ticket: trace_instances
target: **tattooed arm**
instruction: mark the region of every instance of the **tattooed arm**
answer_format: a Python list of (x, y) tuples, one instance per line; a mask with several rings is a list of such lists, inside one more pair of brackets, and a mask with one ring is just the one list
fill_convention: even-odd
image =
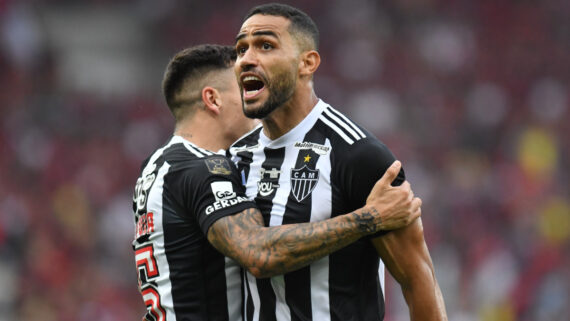
[(224, 217), (216, 221), (210, 228), (207, 236), (212, 245), (225, 255), (235, 259), (241, 265), (245, 267), (255, 276), (259, 278), (281, 274), (298, 269), (320, 258), (346, 246), (366, 235), (372, 234), (380, 230), (400, 228), (409, 224), (420, 215), (421, 200), (414, 197), (408, 183), (394, 188), (390, 184), (400, 170), (400, 162), (395, 162), (377, 183), (368, 198), (366, 206), (353, 212), (323, 221), (270, 227), (264, 227), (262, 216), (257, 209), (251, 208), (235, 215)]

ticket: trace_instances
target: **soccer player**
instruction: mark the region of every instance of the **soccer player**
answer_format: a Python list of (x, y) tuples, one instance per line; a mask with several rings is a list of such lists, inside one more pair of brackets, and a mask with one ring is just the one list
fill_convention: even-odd
[[(319, 66), (318, 39), (319, 33), (315, 24), (305, 13), (288, 5), (268, 4), (253, 8), (246, 16), (236, 39), (237, 59), (235, 69), (242, 95), (244, 112), (247, 117), (261, 119), (263, 125), (243, 137), (229, 149), (246, 181), (246, 195), (257, 203), (267, 226), (286, 226), (334, 219), (365, 204), (367, 194), (372, 189), (377, 178), (389, 168), (395, 158), (389, 149), (369, 132), (317, 97), (313, 88), (313, 75)], [(443, 300), (424, 239), (421, 218), (404, 228), (364, 238), (299, 270), (271, 278), (256, 278), (247, 273), (245, 306), (247, 320), (313, 320), (317, 321), (338, 320), (382, 320), (384, 315), (383, 282), (383, 262), (401, 286), (412, 320), (443, 320), (447, 319)], [(395, 184), (402, 183), (406, 177), (400, 172)]]
[(136, 184), (133, 200), (135, 227), (134, 249), (140, 289), (147, 311), (144, 320), (242, 320), (241, 270), (230, 257), (257, 277), (266, 277), (298, 269), (319, 258), (377, 231), (405, 226), (420, 215), (421, 200), (414, 197), (410, 187), (391, 187), (390, 182), (398, 175), (399, 162), (380, 180), (364, 206), (336, 219), (306, 224), (267, 228), (255, 204), (245, 196), (241, 177), (234, 164), (224, 156), (213, 152), (224, 149), (255, 125), (254, 121), (245, 117), (242, 112), (240, 94), (233, 68), (236, 55), (232, 46), (203, 45), (181, 51), (169, 63), (163, 81), (163, 91), (168, 105), (176, 120), (174, 134), (165, 145), (159, 148), (143, 163), (141, 175)]

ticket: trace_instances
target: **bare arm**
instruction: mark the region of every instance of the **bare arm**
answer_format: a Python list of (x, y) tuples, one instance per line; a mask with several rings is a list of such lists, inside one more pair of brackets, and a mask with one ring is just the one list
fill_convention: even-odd
[(271, 227), (264, 227), (261, 212), (252, 208), (235, 215), (224, 217), (215, 222), (210, 228), (207, 236), (212, 245), (225, 255), (233, 258), (258, 278), (281, 274), (301, 268), (318, 259), (350, 244), (363, 236), (372, 234), (382, 229), (398, 228), (408, 224), (420, 215), (421, 200), (414, 198), (409, 184), (393, 188), (390, 184), (399, 172), (401, 165), (397, 161), (375, 185), (365, 207), (344, 215), (318, 222), (286, 225)]
[(443, 297), (434, 273), (434, 269), (427, 246), (424, 239), (421, 217), (411, 224), (401, 229), (395, 230), (381, 237), (376, 238), (372, 241), (388, 270), (400, 285), (405, 299), (409, 308), (411, 320), (447, 320)]
[(376, 230), (373, 213), (365, 209), (319, 222), (286, 225), (271, 227), (263, 227), (262, 215), (256, 208), (250, 208), (238, 214), (220, 219), (213, 224), (208, 233), (208, 240), (222, 253), (237, 260), (239, 264), (247, 268), (252, 274), (258, 278), (268, 277), (296, 270), (357, 240), (361, 237), (372, 233)]

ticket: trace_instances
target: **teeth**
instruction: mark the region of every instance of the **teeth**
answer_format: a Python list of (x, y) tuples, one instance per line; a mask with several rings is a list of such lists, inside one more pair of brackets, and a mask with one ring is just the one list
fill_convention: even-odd
[(243, 79), (244, 83), (246, 81), (260, 81), (260, 79), (258, 77), (254, 76), (247, 76)]
[(257, 93), (258, 92), (260, 91), (258, 90), (249, 90), (251, 91), (246, 91), (247, 96), (248, 95), (252, 95)]

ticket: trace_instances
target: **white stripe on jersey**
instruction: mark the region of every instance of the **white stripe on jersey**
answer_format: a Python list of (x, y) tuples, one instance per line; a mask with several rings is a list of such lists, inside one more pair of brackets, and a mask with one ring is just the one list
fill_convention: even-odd
[(348, 118), (346, 116), (335, 109), (329, 106), (330, 107), (326, 109), (345, 120), (346, 123), (356, 131), (360, 134), (361, 138), (365, 138), (366, 136), (360, 129), (357, 125)]
[(198, 157), (201, 158), (205, 157), (207, 154), (204, 153), (190, 143), (185, 141), (183, 145), (185, 146), (187, 150), (188, 150), (193, 154)]
[(278, 182), (279, 186), (274, 197), (272, 201), (273, 205), (271, 212), (270, 226), (277, 226), (282, 225), (283, 216), (285, 212), (287, 202), (290, 192), (291, 188), (290, 173), (290, 168), (293, 168), (292, 163), (294, 165), (297, 159), (298, 154), (298, 150), (291, 148), (286, 148), (284, 158), (282, 165), (279, 169), (281, 172)]
[(378, 270), (379, 277), (379, 279), (381, 286), (382, 291), (384, 302), (385, 300), (385, 267), (383, 262), (380, 258)]
[(191, 153), (200, 158), (207, 156), (210, 156), (215, 154), (212, 152), (197, 146), (191, 142), (178, 135), (174, 135), (170, 142), (163, 149), (175, 143), (182, 143), (186, 149), (190, 151)]
[[(329, 257), (327, 256), (311, 264), (310, 271), (311, 288), (312, 320), (330, 320), (329, 281), (328, 283), (329, 273)], [(310, 222), (322, 221), (329, 218), (332, 211), (332, 203), (331, 178), (327, 175), (320, 175), (318, 183), (312, 193), (311, 213)], [(331, 166), (330, 153), (319, 157), (316, 167), (322, 173), (331, 173)], [(324, 145), (331, 148), (330, 140), (326, 139)]]
[(355, 142), (349, 137), (339, 128), (332, 122), (322, 115), (318, 118), (322, 121), (332, 129), (340, 136), (350, 145), (351, 145)]
[[(249, 172), (247, 182), (256, 182), (260, 181), (260, 169), (262, 164), (265, 160), (265, 157), (263, 148), (260, 148), (253, 151), (253, 161), (249, 167)], [(251, 184), (246, 185), (246, 194), (249, 199), (254, 200), (257, 195), (257, 183)]]
[(179, 143), (182, 138), (178, 136), (173, 136), (169, 142), (164, 146), (156, 150), (155, 152), (150, 158), (142, 172), (142, 176), (146, 176), (145, 172), (146, 173), (150, 173), (150, 172), (154, 171), (156, 165), (155, 164), (156, 160), (163, 154), (164, 150), (176, 143)]
[[(244, 288), (245, 297), (244, 298), (245, 313), (246, 317), (250, 313), (247, 309), (247, 300), (249, 296), (253, 304), (253, 320), (258, 321), (260, 312), (260, 299), (256, 279), (253, 275), (246, 271), (245, 274), (245, 283), (247, 284)], [(260, 179), (260, 168), (265, 159), (264, 151), (263, 148), (259, 148), (252, 151), (253, 153), (253, 161), (250, 165), (248, 179), (249, 182), (258, 182)], [(246, 185), (246, 194), (249, 199), (255, 199), (258, 190), (257, 188), (257, 184)]]
[[(163, 206), (162, 202), (162, 198), (164, 182), (164, 177), (171, 166), (165, 162), (158, 172), (155, 182), (149, 191), (147, 205), (147, 212), (155, 213), (154, 222), (155, 232), (151, 234), (149, 241), (154, 244), (154, 255), (160, 270), (160, 274), (155, 281), (158, 287), (158, 291), (161, 295), (160, 300), (161, 305), (166, 312), (166, 320), (172, 321), (176, 321), (174, 310), (172, 294), (172, 286), (170, 280), (170, 270), (165, 251), (164, 240), (164, 235), (162, 210)], [(173, 142), (172, 140), (166, 147), (170, 146)], [(162, 154), (162, 150), (154, 155), (158, 154)], [(155, 157), (153, 164), (156, 159)]]
[(357, 141), (361, 139), (362, 137), (351, 128), (352, 127), (339, 118), (334, 114), (330, 111), (330, 108), (326, 108), (324, 112), (327, 116), (331, 118), (337, 123), (345, 129), (348, 133), (352, 135), (353, 138)]
[(329, 256), (326, 256), (314, 262), (310, 265), (311, 297), (312, 320), (326, 321), (330, 321), (330, 309), (329, 286)]
[(291, 312), (289, 307), (286, 301), (286, 293), (284, 275), (279, 275), (271, 278), (271, 284), (275, 294), (276, 300), (275, 314), (277, 320), (284, 320), (291, 321)]
[[(199, 150), (202, 153), (208, 156), (211, 156), (217, 154), (203, 148), (197, 146), (189, 142), (188, 143), (190, 144), (195, 148)], [(222, 155), (226, 154), (225, 153), (225, 151), (221, 150), (223, 151)]]
[(256, 278), (248, 272), (245, 275), (246, 280), (245, 281), (249, 286), (250, 292), (248, 293), (247, 287), (244, 287), (244, 291), (246, 294), (244, 301), (244, 306), (246, 307), (245, 311), (245, 315), (248, 315), (246, 299), (247, 301), (248, 294), (251, 298), (253, 303), (253, 321), (259, 321), (260, 305), (260, 299), (259, 294), (257, 288)]
[(241, 276), (241, 269), (239, 265), (231, 258), (225, 257), (225, 264), (226, 284), (227, 288), (226, 289), (228, 305), (228, 310), (229, 320), (236, 321), (242, 321), (242, 311)]
[[(330, 218), (330, 214), (332, 213), (332, 204), (331, 177), (328, 175), (319, 175), (319, 180), (312, 193), (312, 199), (314, 200), (312, 203), (310, 222), (321, 221)], [(319, 157), (316, 167), (320, 173), (331, 173), (331, 159), (330, 161), (331, 154), (328, 153)], [(331, 141), (327, 138), (323, 145), (332, 149)], [(323, 209), (323, 204), (329, 205)]]

